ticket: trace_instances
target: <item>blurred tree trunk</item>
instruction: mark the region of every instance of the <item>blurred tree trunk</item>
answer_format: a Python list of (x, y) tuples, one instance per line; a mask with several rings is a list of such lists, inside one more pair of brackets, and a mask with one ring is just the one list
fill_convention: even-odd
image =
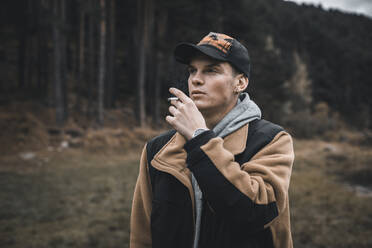
[(68, 89), (67, 85), (68, 81), (68, 70), (67, 57), (68, 53), (67, 38), (68, 34), (67, 32), (66, 11), (66, 0), (60, 0), (61, 8), (61, 40), (61, 63), (62, 89), (62, 93), (64, 109), (64, 120), (66, 120), (68, 116), (68, 104), (67, 106)]
[[(71, 1), (67, 1), (66, 16), (67, 26), (66, 31), (68, 35), (67, 44), (68, 57), (67, 62), (68, 74), (69, 78), (71, 78), (74, 83), (73, 87), (74, 91), (74, 94), (76, 94), (76, 86), (78, 77), (79, 63), (79, 49), (80, 27), (80, 14), (79, 1), (77, 0), (73, 1), (69, 0)], [(76, 7), (76, 11), (71, 11), (71, 9), (75, 9)]]
[(100, 45), (99, 58), (98, 79), (98, 123), (103, 126), (104, 118), (104, 105), (105, 73), (105, 66), (106, 34), (106, 5), (105, 0), (100, 0), (100, 8), (101, 12), (100, 21)]
[(20, 18), (18, 21), (18, 38), (19, 42), (18, 51), (18, 88), (21, 89), (25, 86), (25, 64), (27, 35), (28, 20), (27, 18), (28, 6), (26, 1), (23, 1)]
[(45, 99), (47, 91), (47, 67), (46, 69), (47, 61), (47, 54), (48, 50), (47, 43), (47, 33), (46, 26), (47, 22), (46, 13), (46, 7), (43, 1), (40, 1), (38, 5), (38, 17), (37, 30), (38, 36), (37, 40), (38, 48), (38, 59), (37, 63), (38, 69), (38, 75), (37, 80), (38, 78), (37, 88), (38, 88), (40, 92), (40, 96), (44, 99)]
[(143, 10), (145, 6), (144, 5), (145, 0), (138, 0), (137, 2), (138, 14), (137, 12), (138, 35), (139, 46), (138, 49), (138, 54), (137, 89), (137, 103), (138, 111), (137, 116), (140, 126), (144, 126), (145, 122), (145, 102), (145, 68), (146, 63), (145, 60), (145, 34), (146, 30), (145, 25), (146, 25), (144, 20), (145, 18), (143, 15), (144, 11)]
[(85, 84), (83, 82), (85, 78), (84, 76), (85, 64), (85, 10), (84, 5), (82, 0), (80, 3), (80, 11), (79, 40), (79, 50), (78, 77), (80, 83), (83, 84)]
[(54, 11), (54, 1), (42, 0), (42, 4), (45, 8), (45, 12), (46, 12), (45, 16), (46, 20), (44, 26), (45, 24), (45, 47), (46, 45), (45, 54), (45, 59), (44, 63), (45, 71), (45, 99), (48, 106), (54, 106), (55, 101), (54, 78), (55, 77), (54, 72), (54, 49), (53, 40), (54, 32), (53, 32), (55, 20)]
[(59, 126), (63, 125), (66, 118), (65, 97), (64, 99), (65, 91), (64, 93), (65, 85), (64, 78), (62, 74), (63, 72), (62, 66), (63, 66), (62, 56), (63, 48), (61, 41), (62, 41), (61, 32), (61, 26), (63, 25), (62, 20), (63, 20), (62, 15), (62, 11), (64, 7), (64, 1), (54, 0), (53, 13), (54, 13), (53, 28), (53, 33), (54, 55), (54, 84), (55, 98), (56, 118), (56, 122)]
[(32, 45), (33, 41), (32, 34), (31, 28), (32, 30), (32, 0), (28, 0), (27, 3), (26, 17), (26, 21), (25, 25), (27, 26), (26, 29), (25, 53), (24, 60), (24, 77), (25, 75), (24, 82), (24, 88), (29, 89), (31, 84), (32, 84), (32, 54), (31, 56), (32, 50)]
[(26, 41), (26, 36), (24, 31), (20, 30), (19, 31), (18, 37), (19, 41), (18, 58), (18, 88), (23, 88), (25, 84), (25, 59)]
[(161, 89), (162, 81), (161, 83), (162, 75), (163, 61), (164, 57), (162, 51), (158, 50), (157, 49), (155, 56), (155, 61), (156, 59), (154, 66), (156, 71), (155, 72), (153, 84), (154, 84), (154, 90), (152, 98), (153, 99), (152, 118), (155, 125), (158, 126), (160, 123), (160, 111)]
[(105, 105), (108, 109), (114, 107), (116, 99), (116, 92), (115, 69), (115, 19), (116, 21), (115, 14), (115, 0), (110, 0), (108, 3), (107, 13), (109, 13), (108, 24), (107, 48), (107, 76), (105, 96)]
[(154, 97), (153, 113), (153, 120), (156, 126), (160, 124), (160, 107), (162, 79), (162, 73), (164, 69), (163, 63), (164, 57), (162, 42), (165, 38), (165, 34), (167, 25), (167, 10), (163, 9), (160, 9), (158, 15), (156, 27), (156, 43), (155, 41), (156, 47), (156, 62), (153, 66), (157, 68), (156, 69), (154, 84), (155, 89), (154, 90), (154, 94), (153, 99)]
[(147, 106), (145, 111), (152, 115), (153, 113), (155, 101), (154, 97), (155, 85), (156, 71), (157, 69), (156, 62), (157, 64), (156, 51), (155, 16), (155, 11), (154, 0), (152, 0), (147, 2), (147, 5), (145, 11), (145, 16), (147, 24), (148, 33), (147, 34), (148, 40), (147, 38), (146, 57), (146, 74), (145, 82)]
[(78, 66), (79, 70), (78, 75), (79, 82), (82, 84), (84, 84), (83, 82), (85, 78), (84, 76), (85, 62), (85, 15), (85, 6), (82, 0), (80, 2), (80, 13), (79, 32), (79, 61)]
[(138, 40), (139, 42), (138, 59), (137, 96), (138, 116), (138, 120), (141, 127), (145, 126), (146, 118), (146, 97), (145, 93), (146, 65), (146, 53), (149, 46), (149, 35), (151, 22), (151, 18), (153, 5), (153, 0), (138, 0), (138, 7), (137, 20), (139, 32), (138, 34), (139, 36)]
[(79, 113), (81, 112), (82, 106), (82, 102), (81, 100), (83, 96), (84, 88), (86, 86), (85, 69), (85, 26), (86, 6), (84, 0), (80, 0), (79, 3), (79, 23), (78, 40), (77, 44), (78, 48), (76, 54), (77, 52), (77, 74), (76, 79), (77, 77), (76, 88), (76, 99), (75, 110)]
[(96, 11), (95, 4), (95, 0), (90, 0), (89, 3), (89, 12), (88, 35), (88, 69), (87, 73), (88, 105), (88, 113), (87, 113), (89, 117), (92, 117), (95, 110), (94, 111), (93, 101), (96, 91), (95, 92), (96, 87), (95, 66), (96, 57), (94, 37), (95, 37), (95, 28), (96, 24), (95, 15)]

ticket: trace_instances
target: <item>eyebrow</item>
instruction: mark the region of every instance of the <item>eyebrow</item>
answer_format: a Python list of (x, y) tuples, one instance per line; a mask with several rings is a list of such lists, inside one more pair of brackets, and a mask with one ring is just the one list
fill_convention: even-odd
[(220, 62), (215, 62), (217, 63), (212, 63), (205, 66), (206, 67), (220, 67), (221, 62), (220, 64)]
[[(219, 67), (220, 67), (221, 62), (216, 62), (209, 64), (205, 65), (206, 68)], [(194, 68), (196, 67), (190, 64), (187, 66), (187, 69)]]

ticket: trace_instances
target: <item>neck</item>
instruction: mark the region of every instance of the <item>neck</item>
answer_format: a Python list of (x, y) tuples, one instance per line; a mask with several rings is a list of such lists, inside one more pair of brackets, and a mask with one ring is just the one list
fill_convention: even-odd
[(202, 114), (206, 122), (206, 124), (209, 129), (213, 129), (235, 106), (237, 102), (236, 100), (235, 103), (225, 108), (224, 111), (221, 111), (221, 109), (215, 110), (207, 110), (201, 111)]

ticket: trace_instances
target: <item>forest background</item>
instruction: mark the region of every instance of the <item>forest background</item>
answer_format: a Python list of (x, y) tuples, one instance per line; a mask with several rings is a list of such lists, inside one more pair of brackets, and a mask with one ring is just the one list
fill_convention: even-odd
[(290, 191), (292, 227), (296, 247), (370, 247), (372, 226), (372, 102), (371, 98), (372, 40), (372, 21), (369, 17), (332, 10), (325, 11), (320, 5), (301, 5), (280, 0), (233, 0), (229, 1), (161, 0), (120, 1), (115, 0), (4, 0), (0, 12), (0, 223), (0, 247), (128, 247), (130, 207), (134, 184), (138, 173), (138, 159), (142, 148), (146, 141), (169, 128), (164, 121), (168, 106), (168, 88), (173, 85), (186, 91), (187, 74), (184, 66), (177, 63), (173, 57), (173, 48), (181, 41), (197, 42), (211, 31), (225, 33), (238, 39), (248, 48), (252, 62), (252, 74), (248, 90), (251, 97), (262, 109), (264, 118), (282, 125), (294, 136), (296, 156)]

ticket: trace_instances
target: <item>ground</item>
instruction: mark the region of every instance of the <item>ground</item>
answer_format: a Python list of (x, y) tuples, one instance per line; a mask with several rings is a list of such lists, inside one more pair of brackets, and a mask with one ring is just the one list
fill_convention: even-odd
[(333, 143), (317, 140), (295, 140), (295, 146), (296, 156), (290, 188), (290, 196), (291, 216), (293, 235), (296, 247), (372, 247), (372, 180), (365, 181), (363, 176), (359, 176), (361, 172), (368, 173), (371, 180), (371, 173), (372, 151), (371, 147), (362, 147), (345, 143)]
[[(14, 140), (21, 143), (12, 144), (1, 141), (0, 171), (0, 247), (22, 248), (27, 247), (128, 247), (130, 210), (133, 191), (138, 172), (139, 156), (145, 141), (162, 130), (130, 128), (121, 126), (79, 132), (78, 127), (73, 125), (61, 130), (41, 123), (34, 115), (24, 115), (23, 119), (14, 115), (6, 115), (8, 122), (32, 123), (36, 129), (26, 125), (8, 127), (4, 122), (1, 126), (3, 131), (12, 128), (16, 131)], [(372, 146), (348, 140), (328, 141), (322, 138), (308, 140), (294, 139), (295, 151), (296, 156), (290, 186), (290, 200), (292, 232), (295, 247), (313, 248), (372, 247)], [(2, 138), (12, 136), (3, 132)]]

